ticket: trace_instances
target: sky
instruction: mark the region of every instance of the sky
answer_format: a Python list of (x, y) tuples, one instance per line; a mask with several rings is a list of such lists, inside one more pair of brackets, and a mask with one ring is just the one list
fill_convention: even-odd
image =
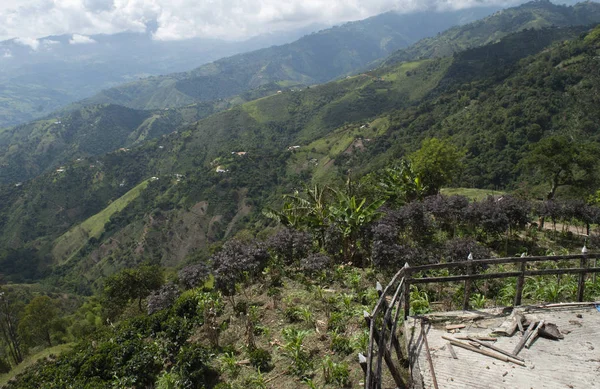
[(296, 29), (312, 24), (322, 24), (331, 25), (347, 21), (363, 19), (390, 10), (405, 12), (430, 9), (456, 9), (482, 5), (507, 5), (522, 2), (518, 0), (0, 0), (0, 40), (18, 38), (25, 44), (36, 46), (35, 39), (51, 35), (74, 34), (70, 42), (74, 44), (94, 43), (88, 36), (101, 33), (110, 34), (125, 31), (145, 32), (149, 25), (157, 26), (154, 30), (154, 40), (176, 40), (197, 37), (216, 38), (232, 40), (241, 39), (266, 33)]

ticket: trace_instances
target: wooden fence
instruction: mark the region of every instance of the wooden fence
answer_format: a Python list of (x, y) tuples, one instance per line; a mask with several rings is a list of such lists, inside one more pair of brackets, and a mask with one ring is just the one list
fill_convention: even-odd
[[(407, 356), (403, 355), (403, 351), (397, 336), (397, 328), (401, 311), (405, 319), (410, 314), (410, 286), (427, 283), (464, 282), (463, 310), (468, 310), (473, 281), (517, 277), (513, 306), (521, 305), (526, 276), (578, 274), (577, 302), (582, 302), (584, 298), (586, 276), (592, 273), (594, 282), (600, 269), (596, 264), (600, 254), (588, 254), (585, 246), (581, 254), (552, 256), (514, 257), (487, 259), (435, 264), (411, 267), (407, 264), (399, 270), (385, 288), (378, 284), (377, 289), (380, 296), (373, 311), (363, 313), (369, 330), (369, 340), (367, 355), (359, 354), (359, 362), (365, 374), (364, 389), (382, 389), (383, 366), (384, 362), (397, 388), (403, 389), (408, 387), (401, 373), (400, 364), (406, 361)], [(554, 262), (563, 261), (578, 262), (578, 267), (555, 268), (555, 269), (528, 270), (527, 264), (550, 261)], [(493, 273), (476, 273), (490, 265), (517, 264), (518, 270)], [(435, 276), (430, 273), (440, 270), (451, 270), (455, 273), (464, 273), (459, 275)]]

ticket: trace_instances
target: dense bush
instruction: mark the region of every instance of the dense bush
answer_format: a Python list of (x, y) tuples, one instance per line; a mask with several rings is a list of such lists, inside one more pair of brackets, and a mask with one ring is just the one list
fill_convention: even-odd
[(279, 231), (268, 239), (267, 246), (274, 256), (287, 265), (291, 265), (297, 261), (300, 260), (308, 255), (312, 246), (312, 238), (310, 234), (306, 232), (294, 230), (288, 228), (284, 228)]
[(180, 294), (179, 288), (173, 283), (169, 283), (164, 285), (159, 289), (153, 292), (148, 296), (147, 301), (147, 308), (148, 314), (152, 314), (160, 310), (166, 309), (172, 306), (175, 301)]
[(186, 289), (190, 289), (199, 287), (203, 285), (208, 278), (210, 274), (210, 269), (206, 264), (202, 263), (197, 264), (189, 265), (181, 269), (178, 273), (178, 278), (180, 282)]
[(266, 265), (269, 256), (266, 250), (262, 247), (255, 244), (247, 244), (237, 240), (230, 240), (223, 246), (222, 250), (212, 256), (211, 259), (213, 265), (215, 280), (217, 288), (227, 295), (234, 295), (236, 284), (245, 280), (249, 277), (254, 277), (259, 275)]
[(269, 372), (273, 368), (272, 363), (272, 357), (270, 352), (264, 349), (260, 348), (254, 348), (248, 352), (249, 356), (250, 362), (254, 367), (262, 372)]
[(315, 253), (310, 255), (301, 261), (301, 267), (303, 271), (309, 274), (314, 274), (331, 268), (333, 262), (330, 256), (322, 253)]

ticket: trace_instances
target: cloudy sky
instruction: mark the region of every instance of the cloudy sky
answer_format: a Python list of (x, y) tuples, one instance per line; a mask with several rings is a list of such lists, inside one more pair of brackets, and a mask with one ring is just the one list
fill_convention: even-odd
[(315, 23), (330, 24), (361, 19), (393, 9), (405, 12), (426, 9), (462, 8), (481, 5), (515, 4), (520, 0), (0, 0), (0, 40), (12, 38), (32, 39), (55, 34), (81, 34), (73, 39), (83, 40), (87, 34), (112, 33), (128, 30), (133, 31), (144, 31), (147, 24), (155, 22), (158, 26), (154, 39), (169, 40), (202, 37), (237, 39), (269, 32), (293, 29)]

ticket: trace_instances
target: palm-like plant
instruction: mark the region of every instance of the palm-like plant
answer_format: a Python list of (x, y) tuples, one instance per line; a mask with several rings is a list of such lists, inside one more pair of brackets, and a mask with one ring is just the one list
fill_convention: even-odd
[(384, 214), (378, 210), (385, 202), (385, 200), (378, 200), (366, 205), (366, 199), (359, 200), (353, 195), (351, 196), (342, 191), (334, 191), (336, 195), (336, 202), (329, 206), (329, 216), (332, 223), (341, 234), (342, 238), (342, 255), (345, 261), (353, 261), (360, 246), (361, 242), (359, 238), (360, 232), (363, 227), (381, 217)]

